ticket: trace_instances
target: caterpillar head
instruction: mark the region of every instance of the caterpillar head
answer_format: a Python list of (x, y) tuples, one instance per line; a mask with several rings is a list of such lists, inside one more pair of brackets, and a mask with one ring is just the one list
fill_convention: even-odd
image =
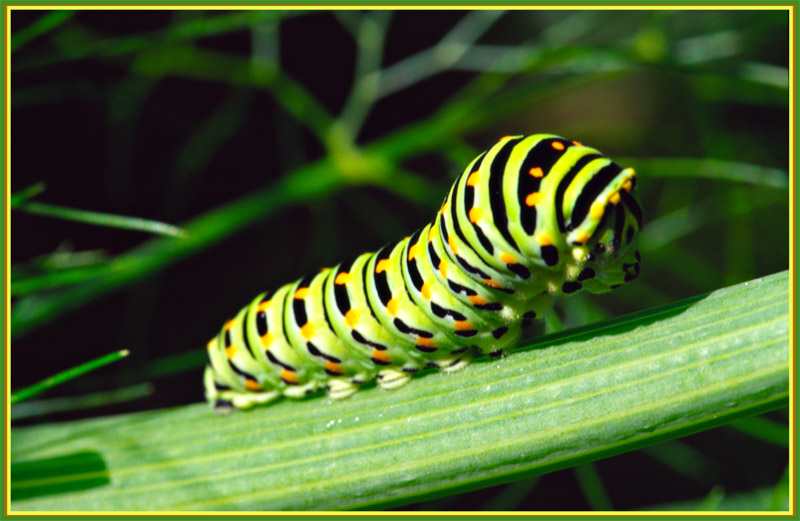
[(573, 203), (567, 228), (567, 244), (572, 245), (572, 255), (580, 270), (574, 280), (593, 293), (606, 292), (636, 278), (639, 273), (640, 256), (636, 246), (638, 233), (642, 224), (642, 211), (635, 192), (636, 177), (634, 171), (629, 168), (620, 170), (610, 179), (599, 179), (594, 187), (590, 181)]

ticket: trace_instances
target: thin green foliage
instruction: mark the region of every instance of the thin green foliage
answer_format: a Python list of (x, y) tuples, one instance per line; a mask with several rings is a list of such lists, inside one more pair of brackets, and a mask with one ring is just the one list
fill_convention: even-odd
[(91, 371), (98, 369), (128, 356), (129, 350), (120, 350), (81, 364), (52, 376), (30, 386), (12, 393), (10, 397), (11, 405), (39, 394), (51, 388), (71, 380)]
[(176, 226), (165, 223), (147, 219), (74, 209), (61, 206), (37, 202), (20, 202), (14, 209), (28, 213), (100, 226), (140, 231), (174, 237), (186, 237), (186, 231)]
[(790, 438), (789, 427), (776, 422), (762, 417), (751, 417), (731, 423), (730, 427), (736, 430), (754, 437), (760, 440), (782, 447), (788, 447)]

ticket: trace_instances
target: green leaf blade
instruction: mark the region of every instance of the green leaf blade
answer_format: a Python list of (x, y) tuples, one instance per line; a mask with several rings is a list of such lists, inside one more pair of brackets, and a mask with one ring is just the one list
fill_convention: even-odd
[[(224, 417), (215, 416), (203, 405), (59, 425), (12, 430), (12, 466), (94, 451), (101, 457), (104, 469), (55, 474), (43, 471), (11, 484), (21, 500), (12, 502), (12, 510), (292, 510), (373, 508), (404, 504), (458, 490), (473, 489), (574, 465), (706, 429), (737, 418), (785, 405), (788, 398), (789, 366), (789, 292), (787, 271), (677, 304), (587, 328), (574, 335), (551, 335), (546, 348), (524, 349), (501, 360), (482, 360), (456, 375), (429, 374), (392, 393), (370, 388), (339, 404), (323, 398), (292, 402), (286, 400), (268, 407)], [(110, 482), (77, 491), (57, 492), (59, 482), (102, 483), (106, 472)], [(25, 495), (26, 490), (44, 491), (53, 486), (53, 494)]]

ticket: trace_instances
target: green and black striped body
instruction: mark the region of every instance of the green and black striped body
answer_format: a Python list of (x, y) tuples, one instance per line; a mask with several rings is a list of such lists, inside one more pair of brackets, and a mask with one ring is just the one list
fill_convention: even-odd
[(546, 314), (555, 295), (586, 290), (596, 293), (607, 291), (638, 276), (640, 256), (633, 246), (643, 217), (634, 193), (635, 172), (620, 167), (594, 149), (552, 135), (508, 136), (471, 162), (452, 187), (435, 219), (411, 236), (282, 287), (273, 293), (261, 294), (237, 314), (208, 345), (210, 362), (205, 373), (206, 398), (214, 405), (244, 408), (282, 396), (301, 397), (324, 388), (334, 398), (344, 398), (375, 377), (384, 389), (402, 386), (420, 369), (432, 364), (450, 372), (465, 367), (474, 355), (498, 356), (519, 338), (522, 327)]

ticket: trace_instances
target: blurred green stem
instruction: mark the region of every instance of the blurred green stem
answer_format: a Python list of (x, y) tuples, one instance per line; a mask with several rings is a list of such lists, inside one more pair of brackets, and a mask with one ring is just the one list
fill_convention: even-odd
[(73, 209), (45, 203), (33, 202), (25, 202), (17, 205), (15, 209), (29, 213), (101, 226), (149, 232), (156, 234), (177, 237), (184, 237), (187, 233), (180, 228), (163, 222), (132, 217)]
[(45, 189), (45, 183), (39, 182), (29, 187), (14, 193), (10, 197), (9, 204), (10, 208), (15, 208), (25, 201), (42, 193)]
[(114, 362), (128, 356), (129, 350), (121, 350), (103, 356), (57, 374), (26, 388), (20, 390), (11, 394), (10, 403), (14, 404), (21, 401), (43, 392), (53, 387)]

